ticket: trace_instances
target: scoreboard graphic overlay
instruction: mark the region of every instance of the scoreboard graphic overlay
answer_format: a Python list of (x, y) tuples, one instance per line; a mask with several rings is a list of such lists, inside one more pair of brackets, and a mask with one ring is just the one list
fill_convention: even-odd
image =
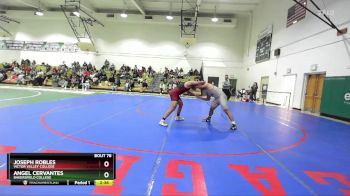
[(8, 168), (7, 179), (10, 180), (11, 185), (88, 185), (107, 186), (111, 186), (115, 177), (115, 153), (11, 153), (7, 155), (7, 170)]

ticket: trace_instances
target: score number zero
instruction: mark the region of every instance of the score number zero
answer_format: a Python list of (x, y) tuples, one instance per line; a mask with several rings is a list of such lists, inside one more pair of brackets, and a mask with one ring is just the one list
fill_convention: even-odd
[[(94, 154), (94, 158), (112, 158), (113, 156), (113, 154)], [(108, 168), (110, 164), (109, 161), (104, 161), (103, 166), (107, 168)], [(109, 178), (109, 172), (104, 172), (103, 176), (106, 178)]]
[[(104, 164), (104, 167), (108, 168), (109, 166), (109, 161), (104, 161), (103, 166)], [(104, 177), (107, 178), (109, 177), (109, 172), (104, 172)]]

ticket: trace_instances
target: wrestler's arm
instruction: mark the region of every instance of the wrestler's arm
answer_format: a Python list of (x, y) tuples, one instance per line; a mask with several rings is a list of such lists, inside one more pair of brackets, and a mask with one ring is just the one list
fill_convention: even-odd
[(197, 96), (195, 97), (204, 101), (209, 101), (210, 99), (210, 97), (206, 96)]
[(205, 83), (205, 81), (187, 81), (186, 83), (185, 81), (184, 87), (186, 88), (190, 88), (194, 86), (198, 86), (206, 84)]
[(206, 101), (209, 101), (210, 100), (210, 96), (206, 95), (202, 95), (197, 93), (195, 96), (196, 96), (196, 98)]

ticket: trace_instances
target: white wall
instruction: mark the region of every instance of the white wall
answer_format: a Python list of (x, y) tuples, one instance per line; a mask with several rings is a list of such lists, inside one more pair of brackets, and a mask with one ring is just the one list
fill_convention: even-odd
[[(76, 41), (72, 32), (69, 27), (68, 23), (62, 20), (52, 19), (54, 20), (48, 20), (44, 18), (39, 18), (37, 17), (33, 18), (32, 13), (28, 13), (24, 12), (26, 14), (31, 14), (28, 18), (24, 14), (23, 18), (19, 18), (20, 24), (12, 23), (5, 27), (14, 35), (12, 37), (8, 37), (4, 39), (11, 39), (23, 41), (39, 41), (58, 42), (75, 43)], [(85, 62), (83, 61), (91, 62), (95, 61), (93, 60), (94, 54), (80, 53), (68, 53), (46, 52), (18, 51), (4, 50), (0, 50), (0, 62), (9, 62), (15, 60), (19, 61), (22, 59), (27, 59), (34, 60), (38, 63), (44, 62), (53, 65), (59, 65), (64, 61), (69, 64), (75, 61)]]
[[(244, 60), (245, 66), (243, 73), (245, 77), (242, 85), (246, 87), (254, 82), (260, 82), (262, 76), (269, 76), (269, 90), (280, 91), (285, 88), (281, 87), (283, 75), (285, 75), (287, 68), (291, 68), (293, 74), (297, 75), (293, 107), (298, 108), (302, 108), (304, 77), (306, 73), (312, 73), (310, 66), (317, 63), (318, 67), (317, 72), (326, 72), (326, 76), (337, 76), (350, 75), (350, 32), (344, 36), (337, 36), (336, 31), (332, 29), (315, 17), (308, 13), (305, 19), (286, 29), (287, 11), (294, 3), (290, 0), (263, 0), (261, 4), (254, 10), (253, 15), (251, 37), (245, 41), (250, 45), (245, 50)], [(272, 56), (270, 61), (257, 64), (255, 62), (255, 53), (258, 34), (265, 28), (273, 23)], [(350, 31), (350, 13), (348, 9), (350, 6), (350, 1), (346, 0), (324, 0), (328, 10), (334, 10), (334, 15), (330, 18), (341, 28), (348, 27)], [(278, 60), (273, 55), (273, 50), (281, 47), (281, 55)], [(316, 1), (319, 6), (323, 8), (322, 1)], [(315, 10), (309, 1), (308, 7)], [(277, 75), (273, 74), (277, 71)]]
[[(219, 88), (223, 88), (222, 87), (225, 77), (225, 75), (228, 75), (231, 79), (232, 75), (234, 78), (238, 78), (236, 87), (237, 89), (241, 88), (242, 84), (242, 82), (240, 79), (242, 75), (242, 68), (240, 67), (224, 67), (210, 66), (206, 66), (204, 62), (204, 68), (203, 74), (205, 79), (207, 79), (209, 76), (214, 77), (219, 77)], [(214, 73), (216, 74), (213, 74)]]
[[(164, 69), (165, 65), (170, 68), (181, 67), (186, 71), (192, 67), (199, 69), (203, 61), (207, 62), (210, 65), (220, 63), (224, 66), (217, 69), (208, 69), (211, 76), (218, 76), (223, 78), (222, 70), (231, 71), (238, 69), (243, 66), (244, 39), (246, 32), (246, 22), (245, 18), (238, 18), (237, 24), (231, 26), (225, 25), (204, 25), (198, 27), (196, 41), (188, 50), (180, 40), (180, 29), (179, 24), (143, 23), (134, 22), (130, 23), (107, 20), (103, 20), (105, 27), (100, 27), (96, 24), (92, 29), (92, 33), (97, 47), (98, 53), (76, 53), (36, 52), (20, 52), (19, 58), (23, 58), (34, 59), (38, 62), (47, 62), (56, 66), (64, 61), (70, 63), (76, 60), (91, 62), (97, 66), (100, 67), (107, 58), (111, 63), (115, 63), (117, 67), (126, 64), (132, 66), (136, 64), (139, 66), (151, 66), (157, 70)], [(31, 13), (27, 13), (28, 17), (24, 15), (20, 18), (21, 24), (17, 25), (11, 25), (9, 28), (14, 35), (14, 39), (28, 41), (71, 42), (75, 43), (76, 40), (64, 16), (58, 17), (33, 17)], [(0, 57), (13, 55), (6, 51), (0, 51)], [(18, 55), (14, 57), (9, 59), (18, 58)]]
[(16, 61), (21, 58), (21, 52), (19, 51), (13, 51), (7, 50), (9, 51), (4, 51), (0, 50), (0, 63), (7, 62), (11, 62)]

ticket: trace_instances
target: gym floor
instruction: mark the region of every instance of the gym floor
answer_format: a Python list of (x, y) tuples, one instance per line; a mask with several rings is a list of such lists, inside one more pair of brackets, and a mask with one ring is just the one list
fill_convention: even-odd
[[(217, 195), (350, 195), (350, 125), (348, 124), (277, 107), (240, 102), (230, 102), (229, 105), (235, 116), (238, 127), (237, 132), (229, 130), (230, 124), (220, 107), (218, 108), (210, 124), (202, 122), (209, 109), (209, 103), (195, 99), (183, 98), (184, 104), (182, 115), (186, 120), (179, 122), (174, 120), (174, 116), (169, 116), (167, 128), (157, 125), (160, 119), (169, 106), (170, 100), (167, 96), (151, 96), (132, 94), (100, 93), (90, 94), (66, 93), (36, 89), (22, 89), (0, 85), (0, 195), (87, 195), (94, 194), (117, 195), (151, 195), (172, 194)], [(112, 187), (77, 186), (9, 186), (6, 176), (6, 154), (12, 152), (112, 152), (117, 154), (116, 179)]]

